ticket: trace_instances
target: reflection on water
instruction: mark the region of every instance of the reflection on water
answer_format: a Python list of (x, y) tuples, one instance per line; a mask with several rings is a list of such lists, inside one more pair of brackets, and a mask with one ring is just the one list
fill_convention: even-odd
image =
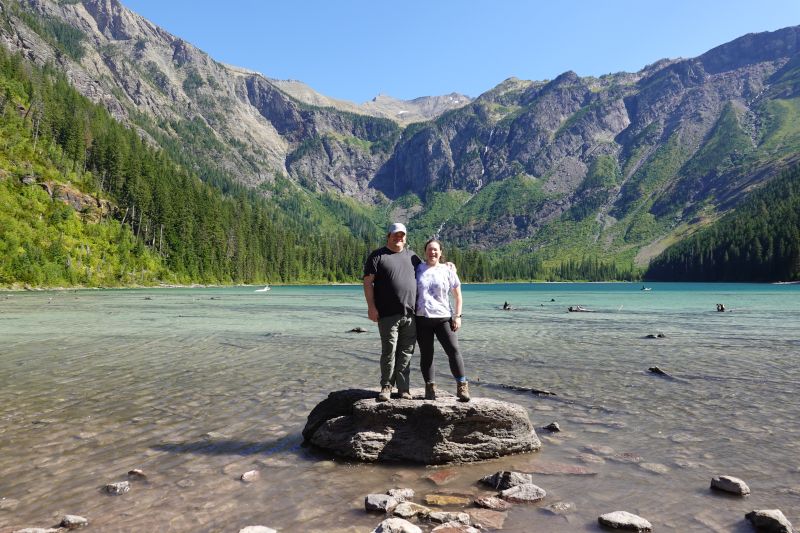
[[(367, 320), (361, 287), (275, 287), (268, 293), (254, 293), (252, 288), (5, 293), (0, 298), (0, 499), (0, 532), (55, 525), (65, 513), (87, 516), (96, 531), (233, 531), (260, 523), (283, 531), (370, 531), (381, 519), (362, 511), (365, 494), (408, 485), (421, 496), (439, 490), (480, 493), (476, 479), (501, 469), (540, 471), (556, 463), (583, 466), (596, 475), (534, 475), (535, 482), (549, 492), (542, 505), (515, 506), (508, 514), (505, 531), (598, 531), (597, 515), (622, 509), (647, 517), (658, 531), (748, 531), (743, 514), (755, 508), (780, 508), (795, 525), (800, 524), (800, 406), (796, 398), (800, 377), (800, 286), (652, 284), (652, 292), (630, 284), (465, 285), (464, 327), (459, 335), (474, 396), (488, 396), (525, 405), (537, 428), (557, 420), (564, 431), (553, 435), (540, 431), (544, 446), (539, 453), (453, 467), (456, 478), (439, 488), (425, 478), (433, 469), (418, 466), (353, 464), (327, 457), (303, 446), (300, 434), (309, 411), (333, 389), (378, 386), (378, 329)], [(743, 478), (753, 491), (747, 499), (724, 498), (707, 490), (711, 477), (722, 473)], [(131, 469), (142, 468), (148, 478), (132, 481), (131, 493), (114, 497), (101, 493), (104, 484), (124, 480)], [(548, 514), (539, 508), (556, 501), (574, 501), (575, 512), (565, 517)], [(534, 396), (502, 385), (551, 390), (556, 396)], [(242, 472), (260, 470), (260, 480), (246, 484), (239, 480)], [(567, 313), (569, 305), (582, 305), (595, 313)], [(668, 371), (671, 378), (648, 373), (653, 365)], [(733, 312), (716, 313), (715, 303), (722, 303)], [(368, 329), (366, 334), (347, 333), (356, 325)], [(502, 302), (508, 301), (517, 309), (503, 312)], [(415, 360), (414, 385), (422, 383)], [(664, 339), (645, 338), (650, 333), (664, 333)], [(446, 387), (448, 376), (442, 373), (437, 382)]]

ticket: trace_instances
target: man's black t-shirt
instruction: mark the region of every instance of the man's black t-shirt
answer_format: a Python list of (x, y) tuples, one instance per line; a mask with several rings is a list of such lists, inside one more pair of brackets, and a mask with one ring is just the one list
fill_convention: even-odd
[(399, 252), (393, 252), (386, 246), (372, 252), (365, 263), (363, 276), (374, 275), (374, 300), (380, 317), (384, 317), (398, 314), (405, 315), (414, 314), (415, 309), (416, 291), (415, 268), (422, 260), (412, 251), (405, 248)]

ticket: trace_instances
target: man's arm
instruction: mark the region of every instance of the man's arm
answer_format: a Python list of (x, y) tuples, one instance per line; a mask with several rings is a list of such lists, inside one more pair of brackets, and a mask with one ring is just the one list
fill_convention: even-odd
[(368, 306), (368, 318), (372, 321), (377, 323), (379, 316), (377, 308), (375, 304), (374, 295), (374, 283), (375, 275), (371, 274), (372, 275), (365, 275), (363, 279), (363, 286), (365, 298)]

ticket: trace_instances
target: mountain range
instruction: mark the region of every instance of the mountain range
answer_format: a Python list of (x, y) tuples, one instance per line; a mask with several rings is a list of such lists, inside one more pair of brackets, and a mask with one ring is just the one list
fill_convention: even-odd
[(334, 194), (358, 202), (365, 210), (408, 223), (417, 235), (436, 235), (459, 247), (538, 257), (553, 262), (590, 256), (641, 267), (669, 246), (710, 225), (737, 206), (754, 191), (800, 160), (800, 26), (744, 36), (691, 59), (661, 59), (635, 72), (584, 78), (569, 70), (552, 80), (533, 81), (510, 78), (475, 98), (454, 94), (402, 101), (383, 95), (361, 105), (327, 98), (301, 82), (276, 80), (248, 69), (222, 64), (186, 41), (167, 32), (124, 7), (118, 0), (1, 0), (4, 22), (0, 34), (3, 45), (40, 65), (54, 65), (84, 95), (106, 107), (118, 120), (133, 126), (151, 146), (178, 145), (186, 163), (203, 176), (203, 169), (214, 168), (239, 184), (268, 195), (276, 182), (287, 179), (309, 195)]

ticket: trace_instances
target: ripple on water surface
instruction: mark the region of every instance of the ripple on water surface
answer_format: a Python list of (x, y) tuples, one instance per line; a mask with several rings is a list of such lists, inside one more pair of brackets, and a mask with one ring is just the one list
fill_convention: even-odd
[[(426, 479), (433, 469), (409, 465), (365, 465), (334, 460), (302, 445), (300, 433), (310, 410), (332, 390), (378, 385), (378, 329), (367, 320), (360, 287), (275, 287), (267, 294), (253, 294), (252, 288), (15, 293), (0, 302), (0, 498), (18, 503), (0, 506), (0, 531), (55, 524), (63, 513), (86, 515), (98, 531), (235, 531), (246, 525), (263, 524), (283, 531), (364, 531), (374, 527), (380, 518), (363, 512), (363, 496), (399, 485), (414, 488), (419, 497), (438, 490), (479, 493), (478, 478), (501, 469), (552, 471), (554, 464), (590, 469), (593, 475), (534, 474), (534, 481), (548, 491), (546, 502), (574, 501), (576, 510), (566, 518), (541, 512), (537, 506), (514, 506), (503, 528), (521, 532), (535, 522), (540, 531), (596, 531), (597, 515), (621, 508), (648, 518), (656, 528), (686, 531), (735, 531), (751, 508), (781, 508), (790, 520), (800, 524), (798, 422), (800, 291), (796, 286), (660, 285), (643, 295), (633, 284), (589, 285), (464, 286), (465, 316), (460, 341), (474, 396), (488, 396), (523, 404), (537, 428), (558, 420), (562, 433), (539, 432), (545, 444), (539, 453), (453, 467), (456, 475), (440, 488)], [(745, 501), (719, 497), (707, 490), (711, 476), (725, 473), (746, 479), (754, 493)], [(101, 493), (103, 484), (125, 480), (133, 467), (145, 471), (146, 480), (131, 480), (132, 492), (115, 498)], [(451, 387), (446, 360), (437, 348), (438, 384)], [(254, 483), (242, 483), (240, 475), (254, 468), (262, 474)], [(581, 304), (595, 313), (568, 313), (566, 307)], [(714, 313), (714, 304), (722, 300), (733, 313)], [(556, 396), (534, 395), (525, 389), (551, 390)], [(656, 365), (671, 375), (659, 376), (646, 371)], [(411, 379), (421, 384), (416, 356)], [(499, 310), (504, 300), (515, 305), (513, 312)], [(368, 329), (366, 334), (347, 333), (356, 326)]]

